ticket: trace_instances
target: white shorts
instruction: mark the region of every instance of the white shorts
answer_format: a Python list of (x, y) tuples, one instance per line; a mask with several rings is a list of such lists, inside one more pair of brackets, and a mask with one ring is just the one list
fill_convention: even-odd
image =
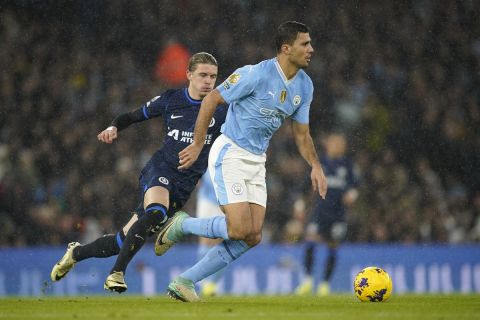
[(220, 205), (244, 202), (254, 203), (266, 207), (267, 196), (266, 183), (266, 171), (265, 166), (266, 158), (266, 154), (258, 155), (254, 154), (238, 146), (234, 142), (224, 135), (220, 135), (213, 144), (209, 156), (209, 162), (208, 169), (213, 181), (215, 192)]
[(220, 216), (224, 215), (218, 204), (203, 198), (199, 198), (197, 201), (196, 206), (196, 217), (199, 218), (210, 218), (216, 216)]

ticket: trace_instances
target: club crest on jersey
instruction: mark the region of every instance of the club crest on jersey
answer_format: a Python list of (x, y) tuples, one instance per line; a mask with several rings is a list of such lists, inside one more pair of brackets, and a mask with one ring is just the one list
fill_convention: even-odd
[(243, 186), (239, 183), (234, 183), (232, 186), (232, 191), (235, 195), (239, 195), (243, 193)]
[(210, 122), (209, 127), (213, 127), (215, 124), (215, 118), (212, 117), (211, 121)]
[(231, 75), (230, 75), (227, 80), (230, 84), (234, 84), (237, 83), (240, 78), (240, 74), (236, 73), (235, 73)]
[(160, 183), (165, 184), (163, 185), (167, 185), (169, 184), (169, 180), (167, 178), (163, 177), (159, 177), (158, 179)]
[(299, 105), (301, 101), (301, 97), (299, 95), (295, 95), (294, 100), (293, 98), (293, 103), (295, 106)]
[(282, 90), (280, 94), (280, 102), (283, 103), (284, 103), (287, 97), (287, 92), (286, 90)]

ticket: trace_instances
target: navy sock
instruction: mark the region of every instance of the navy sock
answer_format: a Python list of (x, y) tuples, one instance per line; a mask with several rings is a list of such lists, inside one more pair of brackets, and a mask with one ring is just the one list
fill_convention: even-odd
[(329, 248), (327, 259), (325, 267), (324, 277), (324, 281), (330, 281), (330, 279), (333, 273), (336, 263), (336, 252), (337, 252), (336, 248)]
[(315, 252), (314, 253), (315, 247), (315, 242), (309, 241), (306, 244), (305, 254), (304, 261), (304, 265), (305, 271), (307, 275), (311, 276), (313, 271), (314, 256)]
[(99, 258), (104, 258), (116, 255), (119, 253), (121, 245), (121, 241), (126, 238), (122, 231), (119, 231), (116, 235), (110, 234), (105, 235), (88, 244), (76, 247), (73, 251), (73, 259), (78, 262), (92, 257)]
[(148, 236), (150, 236), (153, 228), (162, 224), (166, 221), (167, 214), (167, 207), (157, 204), (154, 206), (148, 206), (145, 211), (145, 214), (136, 221), (129, 230), (121, 248), (116, 261), (110, 273), (121, 271), (125, 274), (126, 269), (129, 263), (134, 256), (141, 248), (144, 244)]

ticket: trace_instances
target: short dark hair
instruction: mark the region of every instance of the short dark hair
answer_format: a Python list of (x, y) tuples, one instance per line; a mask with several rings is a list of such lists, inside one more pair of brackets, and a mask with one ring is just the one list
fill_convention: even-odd
[(308, 27), (304, 24), (299, 22), (293, 21), (286, 21), (279, 26), (275, 37), (275, 43), (277, 52), (280, 52), (283, 44), (287, 44), (292, 45), (297, 37), (298, 33), (309, 33), (310, 31)]
[(196, 68), (198, 64), (208, 64), (216, 66), (218, 66), (217, 60), (216, 60), (214, 56), (206, 52), (198, 52), (200, 53), (196, 53), (189, 59), (188, 66), (188, 71), (193, 72)]

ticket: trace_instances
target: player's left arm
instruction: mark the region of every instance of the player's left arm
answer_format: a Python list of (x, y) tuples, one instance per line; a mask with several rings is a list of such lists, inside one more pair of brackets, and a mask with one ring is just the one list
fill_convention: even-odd
[(308, 123), (304, 124), (298, 122), (294, 120), (292, 124), (293, 133), (298, 150), (301, 155), (307, 162), (312, 168), (311, 175), (312, 186), (314, 190), (319, 192), (320, 195), (324, 200), (327, 192), (327, 180), (325, 176), (316, 151), (315, 148), (312, 137), (311, 137)]

